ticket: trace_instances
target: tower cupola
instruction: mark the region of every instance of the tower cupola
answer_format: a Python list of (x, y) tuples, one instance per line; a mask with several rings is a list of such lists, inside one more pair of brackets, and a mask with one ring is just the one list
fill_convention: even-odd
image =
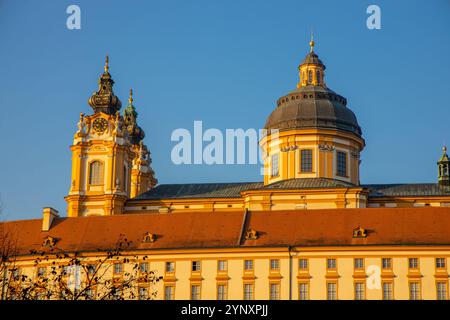
[(133, 145), (137, 145), (143, 140), (145, 136), (145, 132), (142, 128), (138, 126), (137, 122), (137, 118), (138, 114), (133, 103), (133, 91), (134, 90), (130, 89), (130, 94), (127, 107), (125, 108), (123, 116), (124, 118), (124, 123), (130, 137), (131, 142)]
[(98, 81), (98, 90), (89, 98), (88, 103), (93, 109), (95, 113), (102, 112), (111, 115), (115, 115), (117, 111), (119, 111), (122, 105), (118, 97), (114, 94), (113, 89), (114, 81), (111, 77), (109, 70), (109, 58), (107, 55), (106, 58), (103, 75), (102, 73)]
[(450, 162), (449, 158), (447, 154), (447, 149), (445, 145), (442, 149), (443, 153), (441, 157), (437, 163), (438, 165), (438, 183), (441, 185), (450, 185), (450, 177), (449, 172), (450, 166)]
[(324, 71), (326, 68), (325, 66), (314, 51), (315, 43), (311, 35), (310, 47), (310, 51), (298, 67), (300, 80), (297, 86), (299, 88), (310, 85), (326, 87), (324, 80)]

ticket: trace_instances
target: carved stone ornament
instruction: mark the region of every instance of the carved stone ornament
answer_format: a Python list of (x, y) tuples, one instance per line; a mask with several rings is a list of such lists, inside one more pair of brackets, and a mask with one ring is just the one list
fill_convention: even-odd
[(253, 229), (250, 229), (246, 231), (245, 236), (245, 240), (257, 240), (258, 238), (258, 233), (257, 231)]
[(321, 144), (318, 146), (320, 151), (331, 152), (335, 150), (335, 147), (331, 145)]
[(360, 226), (359, 226), (353, 229), (353, 238), (366, 238), (367, 236), (367, 230), (363, 228)]
[(145, 243), (152, 243), (156, 241), (157, 240), (157, 236), (155, 234), (148, 232), (146, 232), (143, 236), (142, 242)]

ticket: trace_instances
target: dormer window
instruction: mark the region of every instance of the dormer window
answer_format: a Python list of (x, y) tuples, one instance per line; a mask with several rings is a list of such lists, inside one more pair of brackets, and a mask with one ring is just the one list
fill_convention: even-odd
[(44, 238), (42, 246), (43, 245), (45, 247), (49, 247), (49, 248), (53, 247), (56, 243), (56, 239), (50, 236), (46, 236), (48, 237)]
[(156, 235), (149, 232), (148, 232), (144, 234), (142, 241), (144, 243), (152, 243), (156, 241), (157, 237)]

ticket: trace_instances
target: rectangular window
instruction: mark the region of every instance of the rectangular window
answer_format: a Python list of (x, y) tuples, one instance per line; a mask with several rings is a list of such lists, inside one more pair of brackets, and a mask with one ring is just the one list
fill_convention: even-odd
[(115, 263), (114, 266), (114, 271), (113, 269), (114, 274), (121, 274), (123, 271), (123, 264), (121, 263)]
[(122, 298), (122, 292), (120, 288), (116, 288), (112, 291), (113, 299), (116, 300), (121, 300)]
[(146, 262), (141, 263), (139, 265), (139, 269), (141, 273), (145, 273), (149, 271), (149, 264)]
[(355, 300), (364, 300), (365, 298), (365, 288), (364, 283), (360, 282), (356, 282), (355, 285), (354, 290), (355, 288)]
[(40, 277), (41, 277), (45, 276), (46, 272), (46, 267), (39, 267), (37, 271), (37, 275)]
[(337, 284), (335, 283), (327, 283), (327, 300), (337, 300)]
[(217, 300), (226, 300), (227, 298), (227, 286), (225, 284), (221, 284), (217, 286)]
[(307, 270), (308, 268), (308, 260), (306, 259), (299, 259), (299, 269), (302, 270)]
[(279, 154), (273, 154), (271, 160), (271, 176), (273, 177), (277, 177), (279, 174)]
[(91, 276), (95, 274), (96, 272), (96, 265), (92, 264), (91, 264), (86, 267), (87, 271), (87, 274)]
[(254, 294), (253, 288), (253, 284), (244, 284), (244, 300), (253, 300), (253, 292)]
[(244, 267), (245, 271), (252, 271), (253, 269), (253, 260), (245, 260), (244, 265)]
[(148, 292), (147, 288), (141, 287), (139, 287), (139, 300), (147, 300), (148, 298)]
[(305, 150), (301, 150), (301, 172), (311, 172), (313, 171), (312, 164), (312, 150), (310, 149), (303, 149)]
[(166, 269), (165, 267), (166, 272), (174, 272), (175, 267), (175, 263), (173, 262), (166, 262)]
[(90, 289), (86, 289), (85, 294), (85, 299), (88, 300), (94, 300), (95, 298), (94, 290), (89, 288)]
[(437, 300), (447, 300), (447, 286), (446, 282), (437, 282)]
[(271, 283), (273, 284), (270, 284), (270, 300), (279, 300), (280, 298), (280, 284), (275, 283)]
[(417, 269), (418, 267), (418, 258), (409, 258), (409, 268), (412, 269)]
[(200, 285), (191, 285), (191, 300), (200, 300)]
[(201, 265), (200, 261), (192, 261), (192, 271), (200, 271), (201, 267)]
[(165, 286), (164, 291), (164, 296), (165, 300), (174, 300), (174, 286)]
[(336, 259), (327, 259), (327, 268), (330, 269), (336, 269)]
[(278, 271), (280, 267), (279, 264), (279, 260), (277, 259), (271, 259), (270, 262), (270, 270), (274, 271)]
[(340, 176), (346, 177), (347, 175), (347, 154), (344, 152), (338, 151), (337, 154), (337, 175)]
[(272, 156), (272, 177), (277, 177), (279, 172), (278, 170), (278, 166), (279, 158), (278, 153), (277, 153), (273, 155)]
[(409, 285), (409, 290), (410, 300), (419, 300), (420, 298), (420, 283), (418, 282), (410, 282)]
[(20, 278), (20, 268), (15, 268), (11, 270), (11, 276), (13, 280), (18, 281)]
[(309, 298), (309, 284), (307, 283), (300, 283), (299, 286), (299, 300), (308, 300)]
[(362, 270), (364, 267), (364, 260), (361, 258), (355, 258), (354, 261), (354, 266), (355, 270)]
[(227, 269), (227, 261), (225, 260), (219, 260), (218, 263), (218, 271), (226, 271)]
[(388, 270), (392, 269), (392, 259), (390, 258), (382, 258), (382, 269)]
[(383, 300), (392, 300), (393, 298), (393, 286), (392, 282), (384, 282), (382, 285), (382, 295)]
[(445, 258), (436, 258), (436, 268), (445, 268), (446, 266), (445, 262)]

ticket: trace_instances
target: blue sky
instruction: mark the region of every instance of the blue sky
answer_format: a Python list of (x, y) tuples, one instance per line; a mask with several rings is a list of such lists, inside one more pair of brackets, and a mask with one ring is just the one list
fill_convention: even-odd
[[(314, 29), (317, 52), (327, 67), (326, 78), (328, 86), (348, 99), (348, 105), (357, 115), (367, 145), (362, 154), (361, 183), (434, 182), (437, 178), (436, 164), (443, 143), (450, 140), (448, 125), (450, 106), (448, 95), (450, 87), (450, 2), (445, 0), (427, 1), (215, 1), (211, 0), (169, 1), (2, 1), (0, 5), (0, 147), (0, 189), (4, 219), (40, 218), (42, 206), (53, 206), (65, 215), (65, 197), (70, 185), (70, 147), (80, 112), (91, 113), (87, 100), (96, 89), (106, 53), (110, 55), (110, 71), (116, 83), (115, 91), (125, 106), (130, 86), (135, 90), (135, 105), (139, 113), (139, 122), (146, 132), (145, 141), (152, 152), (153, 166), (160, 183), (260, 181), (259, 165), (202, 165), (178, 166), (171, 164), (170, 153), (174, 143), (169, 140), (175, 128), (192, 128), (194, 120), (202, 120), (204, 128), (261, 128), (275, 105), (276, 99), (294, 88), (298, 80), (297, 67), (307, 52), (310, 29)], [(67, 30), (66, 25), (66, 7), (75, 3), (81, 7), (81, 30)], [(381, 30), (366, 29), (366, 8), (370, 3), (381, 6)]]

